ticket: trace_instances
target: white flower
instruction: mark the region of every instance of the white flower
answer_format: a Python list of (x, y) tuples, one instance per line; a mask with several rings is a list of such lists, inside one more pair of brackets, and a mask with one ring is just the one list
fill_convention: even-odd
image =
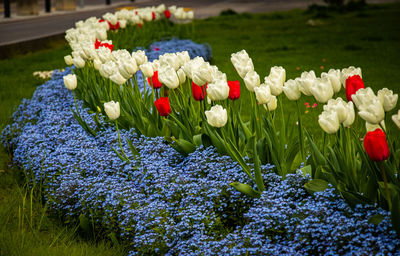
[(265, 83), (269, 85), (271, 88), (271, 93), (276, 96), (280, 95), (282, 92), (282, 88), (286, 79), (286, 72), (284, 68), (280, 66), (273, 66), (275, 67), (271, 67), (269, 76), (267, 77), (265, 77)]
[(350, 67), (342, 69), (341, 74), (341, 83), (345, 88), (345, 83), (348, 77), (356, 75), (359, 75), (362, 79), (362, 75), (361, 68), (355, 68), (354, 66), (350, 66)]
[(301, 94), (299, 87), (299, 83), (295, 80), (289, 79), (291, 80), (286, 81), (283, 87), (283, 91), (288, 99), (294, 101), (294, 100), (298, 100), (300, 98)]
[(260, 86), (260, 78), (258, 74), (254, 71), (250, 71), (245, 75), (244, 80), (246, 87), (249, 91), (254, 92), (254, 88)]
[(318, 122), (320, 126), (326, 133), (331, 134), (337, 132), (340, 126), (339, 120), (336, 112), (334, 111), (323, 111), (319, 116)]
[(120, 28), (123, 29), (126, 27), (127, 21), (125, 20), (119, 20)]
[(347, 127), (353, 124), (355, 119), (355, 112), (353, 102), (350, 101), (345, 105), (347, 114), (347, 116), (346, 120), (342, 123), (344, 127)]
[(109, 12), (105, 14), (104, 13), (103, 18), (108, 21), (113, 25), (115, 25), (118, 21), (117, 17), (116, 15)]
[(317, 101), (321, 103), (326, 103), (327, 101), (333, 97), (334, 92), (329, 80), (326, 78), (317, 78), (312, 86), (310, 91)]
[(188, 51), (183, 51), (181, 52), (177, 52), (176, 55), (179, 60), (180, 64), (180, 66), (184, 65), (186, 62), (190, 61), (190, 57)]
[(194, 70), (192, 70), (192, 74), (191, 74), (193, 82), (198, 85), (201, 86), (202, 86), (207, 83), (211, 83), (213, 79), (212, 78), (212, 69), (209, 63), (208, 62), (204, 62)]
[(219, 105), (216, 105), (212, 107), (211, 108), (209, 111), (205, 111), (205, 116), (206, 114), (207, 121), (211, 126), (219, 128), (224, 126), (227, 122), (227, 113), (226, 109)]
[(102, 46), (95, 50), (97, 54), (97, 55), (102, 62), (103, 63), (105, 63), (110, 60), (112, 55), (111, 54), (111, 50), (107, 47)]
[(392, 116), (392, 120), (400, 130), (400, 109), (397, 114), (393, 115)]
[(158, 72), (158, 77), (160, 82), (168, 87), (168, 88), (173, 89), (177, 88), (179, 85), (179, 79), (176, 72), (175, 71), (172, 67), (168, 66), (161, 66)]
[(366, 87), (368, 88), (362, 88), (358, 90), (357, 91), (356, 93), (351, 96), (353, 102), (356, 106), (358, 108), (362, 105), (376, 97), (376, 96), (373, 91), (370, 87)]
[(178, 80), (179, 78), (179, 83), (182, 84), (186, 81), (186, 77), (185, 73), (181, 67), (177, 72)]
[(382, 105), (377, 97), (375, 97), (365, 103), (359, 107), (359, 113), (360, 117), (364, 119), (365, 121), (370, 123), (373, 124), (377, 124), (381, 122), (384, 118), (385, 113)]
[(207, 94), (210, 99), (214, 101), (224, 100), (228, 98), (229, 94), (229, 87), (226, 81), (222, 80), (218, 80), (213, 83), (208, 84), (207, 90)]
[(151, 62), (147, 62), (145, 63), (140, 65), (140, 69), (145, 77), (152, 77), (154, 73), (153, 66), (152, 68), (152, 64)]
[(118, 69), (120, 73), (125, 79), (129, 79), (130, 78), (138, 71), (138, 67), (134, 58), (131, 57), (123, 60), (119, 62)]
[(176, 55), (178, 54), (172, 53), (165, 53), (164, 55), (160, 55), (159, 58), (160, 64), (161, 66), (166, 65), (170, 66), (171, 67), (176, 71), (180, 68), (181, 64), (181, 59)]
[(316, 76), (314, 71), (312, 70), (308, 72), (306, 71), (302, 72), (301, 76), (298, 80), (300, 85), (299, 88), (302, 93), (307, 96), (311, 96), (312, 95), (311, 88), (316, 80)]
[(109, 101), (111, 102), (104, 103), (104, 109), (106, 113), (110, 120), (116, 120), (120, 115), (120, 107), (119, 102)]
[(97, 38), (101, 41), (106, 40), (107, 38), (107, 29), (106, 29), (103, 27), (99, 28), (95, 30), (96, 35), (96, 39)]
[(231, 61), (235, 68), (241, 78), (244, 78), (248, 72), (253, 71), (254, 71), (254, 67), (253, 63), (251, 59), (245, 50), (243, 50), (236, 53), (231, 54)]
[(73, 64), (78, 68), (83, 68), (85, 66), (85, 62), (82, 57), (78, 56), (74, 58), (73, 59)]
[(122, 85), (126, 83), (127, 79), (124, 78), (119, 72), (115, 72), (114, 74), (109, 77), (109, 79), (110, 79), (115, 83), (119, 85)]
[(265, 109), (269, 110), (267, 111), (272, 111), (276, 110), (277, 106), (277, 97), (273, 95), (271, 95), (270, 101), (266, 104), (263, 105)]
[(384, 109), (386, 113), (387, 112), (395, 108), (397, 103), (398, 98), (398, 94), (393, 94), (393, 91), (386, 88), (382, 88), (384, 89), (379, 90), (377, 94), (379, 100), (383, 106)]
[(321, 73), (321, 78), (328, 78), (332, 86), (334, 93), (338, 93), (339, 92), (341, 88), (341, 84), (340, 80), (341, 76), (341, 71), (338, 69), (330, 69), (327, 74), (326, 72)]
[(140, 50), (137, 51), (132, 53), (132, 57), (136, 60), (137, 65), (140, 65), (147, 62), (148, 61), (147, 56), (146, 56), (144, 51)]
[(154, 61), (153, 59), (152, 66), (154, 71), (158, 71), (159, 67), (160, 67), (160, 63), (159, 60), (155, 59)]
[(64, 60), (66, 64), (66, 65), (70, 66), (73, 65), (73, 60), (71, 55), (66, 55), (65, 57), (64, 55)]
[(72, 90), (74, 90), (77, 86), (77, 79), (75, 74), (69, 74), (63, 77), (64, 82), (64, 86), (65, 85), (67, 89)]
[(99, 68), (100, 75), (106, 78), (108, 78), (118, 70), (118, 68), (115, 62), (111, 61), (109, 61), (101, 65), (100, 70)]
[(187, 18), (191, 20), (195, 19), (194, 18), (194, 12), (192, 11), (188, 11), (187, 14)]
[(94, 67), (97, 71), (98, 70), (100, 69), (102, 64), (103, 64), (100, 59), (96, 58), (95, 60), (94, 58), (93, 65), (94, 63)]
[(269, 85), (263, 84), (258, 87), (255, 87), (254, 90), (256, 97), (257, 101), (261, 104), (267, 104), (271, 99), (271, 90)]

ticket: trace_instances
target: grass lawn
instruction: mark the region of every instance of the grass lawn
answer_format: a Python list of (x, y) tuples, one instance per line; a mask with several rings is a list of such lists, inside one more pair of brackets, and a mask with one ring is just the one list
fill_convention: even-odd
[[(217, 65), (219, 69), (227, 74), (229, 80), (239, 79), (230, 61), (230, 54), (245, 48), (253, 60), (255, 67), (261, 78), (268, 74), (271, 66), (279, 65), (286, 69), (288, 79), (300, 76), (301, 72), (313, 69), (317, 75), (332, 68), (343, 68), (351, 65), (362, 68), (365, 85), (372, 87), (375, 91), (386, 86), (396, 93), (400, 93), (400, 53), (398, 45), (400, 38), (400, 4), (369, 6), (359, 11), (340, 13), (329, 11), (327, 17), (316, 19), (314, 13), (307, 13), (301, 10), (266, 14), (255, 14), (227, 15), (196, 21), (196, 29), (195, 42), (209, 42), (213, 51), (212, 64)], [(95, 244), (86, 243), (76, 237), (74, 229), (66, 229), (58, 223), (46, 217), (46, 209), (35, 198), (32, 204), (35, 214), (30, 214), (30, 195), (26, 193), (20, 177), (22, 172), (18, 170), (11, 170), (7, 166), (11, 159), (1, 146), (0, 153), (0, 221), (1, 225), (0, 236), (0, 255), (45, 255), (49, 250), (55, 255), (92, 255), (117, 255), (121, 253), (118, 249), (109, 248), (102, 242)], [(49, 49), (41, 50), (25, 55), (15, 56), (11, 59), (0, 60), (0, 131), (9, 122), (9, 118), (23, 98), (29, 98), (40, 83), (31, 75), (35, 71), (61, 68), (65, 66), (63, 56), (70, 53), (68, 45), (63, 42), (56, 42)], [(315, 134), (322, 133), (316, 120), (322, 108), (306, 109), (302, 104), (302, 111), (310, 110), (306, 116), (306, 127), (311, 129)], [(285, 111), (294, 111), (295, 104), (285, 100)], [(302, 96), (303, 101), (315, 102), (314, 98)], [(15, 218), (19, 213), (25, 213), (25, 218)], [(344, 97), (344, 89), (338, 95)], [(308, 25), (313, 22), (314, 26)]]

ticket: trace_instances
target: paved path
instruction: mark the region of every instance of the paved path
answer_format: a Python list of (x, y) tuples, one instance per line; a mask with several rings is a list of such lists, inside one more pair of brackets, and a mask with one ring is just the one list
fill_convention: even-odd
[[(117, 7), (126, 6), (132, 6), (141, 7), (165, 3), (167, 6), (174, 5), (194, 8), (196, 18), (204, 18), (218, 15), (223, 10), (232, 9), (238, 12), (247, 12), (251, 13), (268, 12), (293, 9), (294, 8), (300, 8), (305, 9), (309, 5), (313, 3), (323, 3), (323, 0), (287, 0), (283, 1), (273, 0), (178, 0), (136, 0), (132, 2), (129, 0), (111, 0), (112, 5), (105, 5), (105, 1), (99, 0), (84, 0), (85, 6), (74, 11), (53, 11), (50, 13), (44, 13), (44, 0), (39, 0), (39, 16), (16, 16), (15, 4), (11, 5), (11, 18), (4, 18), (3, 12), (0, 21), (0, 47), (52, 36), (62, 34), (69, 28), (73, 27), (75, 22), (93, 16), (99, 17), (103, 14), (109, 11), (115, 11)], [(400, 2), (400, 0), (369, 0), (370, 3), (395, 2)]]

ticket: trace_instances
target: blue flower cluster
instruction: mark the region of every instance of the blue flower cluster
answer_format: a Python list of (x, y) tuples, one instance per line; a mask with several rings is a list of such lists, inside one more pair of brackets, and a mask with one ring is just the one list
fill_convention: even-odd
[[(55, 72), (53, 79), (38, 87), (31, 100), (24, 100), (12, 117), (14, 122), (3, 130), (1, 140), (14, 154), (14, 162), (29, 171), (37, 181), (44, 183), (45, 193), (52, 210), (71, 221), (77, 220), (81, 214), (94, 222), (105, 233), (113, 233), (131, 249), (129, 255), (332, 255), (400, 255), (400, 240), (391, 228), (390, 213), (372, 206), (360, 206), (352, 209), (331, 189), (310, 196), (303, 188), (306, 178), (299, 174), (290, 175), (284, 180), (273, 172), (271, 165), (262, 166), (266, 189), (258, 200), (247, 198), (227, 184), (235, 181), (251, 183), (244, 174), (239, 165), (226, 156), (220, 156), (213, 147), (200, 147), (186, 158), (179, 154), (160, 137), (150, 138), (138, 135), (133, 131), (121, 131), (123, 149), (131, 161), (128, 163), (120, 160), (113, 150), (120, 151), (117, 133), (114, 126), (106, 124), (96, 137), (87, 134), (74, 118), (71, 109), (74, 103), (72, 93), (64, 87), (62, 77), (71, 71), (67, 68), (65, 72)], [(78, 101), (80, 113), (90, 126), (95, 126), (91, 114), (83, 107), (82, 102)], [(368, 222), (369, 218), (377, 214), (383, 215), (383, 221), (376, 226)], [(140, 154), (135, 159), (125, 139), (130, 139)]]

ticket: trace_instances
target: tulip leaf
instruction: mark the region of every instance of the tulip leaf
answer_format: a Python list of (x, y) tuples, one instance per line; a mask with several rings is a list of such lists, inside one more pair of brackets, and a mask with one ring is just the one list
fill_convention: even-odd
[(326, 165), (326, 160), (325, 158), (316, 145), (313, 140), (311, 136), (305, 128), (305, 132), (308, 138), (309, 143), (312, 151), (313, 156), (315, 159), (317, 164), (322, 165)]
[(242, 168), (245, 173), (253, 180), (255, 179), (252, 176), (250, 167), (244, 161), (242, 156), (238, 150), (233, 144), (231, 140), (232, 139), (228, 139), (228, 142), (226, 143), (228, 151), (229, 151), (230, 155), (233, 159), (233, 160), (237, 161)]
[(254, 136), (251, 139), (251, 140), (253, 147), (253, 156), (255, 177), (255, 181), (257, 185), (258, 191), (262, 192), (266, 189), (265, 188), (262, 175), (261, 173), (260, 162), (257, 152), (257, 148), (256, 139)]
[(134, 156), (135, 160), (139, 155), (140, 157), (140, 154), (137, 150), (133, 145), (132, 141), (127, 138), (126, 140), (129, 146), (133, 156)]
[(384, 216), (380, 214), (376, 214), (372, 216), (368, 219), (368, 223), (374, 224), (375, 225), (379, 225), (382, 221), (384, 218)]
[(261, 195), (261, 193), (253, 189), (250, 185), (241, 183), (239, 182), (235, 182), (228, 184), (233, 187), (240, 192), (248, 196), (255, 198), (259, 198)]
[(311, 178), (312, 173), (312, 169), (311, 165), (307, 165), (300, 169), (304, 177), (308, 174)]
[(326, 180), (318, 179), (314, 179), (308, 182), (304, 185), (305, 189), (311, 194), (315, 193), (316, 192), (321, 192), (328, 188), (328, 182), (324, 181)]

